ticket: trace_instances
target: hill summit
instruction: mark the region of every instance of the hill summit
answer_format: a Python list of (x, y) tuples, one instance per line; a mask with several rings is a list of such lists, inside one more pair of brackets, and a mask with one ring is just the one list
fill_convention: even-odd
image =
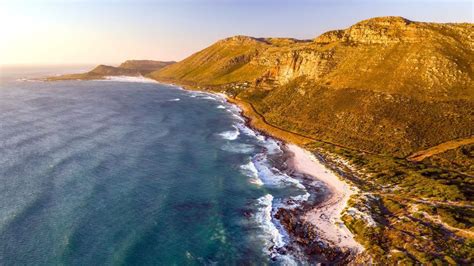
[(151, 73), (151, 77), (163, 81), (222, 91), (248, 102), (271, 124), (313, 138), (328, 141), (345, 146), (380, 153), (387, 153), (405, 156), (417, 150), (430, 147), (449, 140), (474, 135), (474, 119), (472, 113), (474, 109), (474, 88), (473, 77), (474, 69), (473, 24), (435, 23), (416, 22), (400, 17), (378, 17), (359, 22), (346, 29), (327, 32), (312, 40), (277, 39), (236, 36), (222, 40), (180, 62)]

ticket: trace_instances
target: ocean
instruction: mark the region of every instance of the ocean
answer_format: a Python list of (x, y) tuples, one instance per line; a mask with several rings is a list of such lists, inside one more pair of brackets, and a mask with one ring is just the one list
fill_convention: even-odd
[(273, 166), (284, 156), (279, 143), (248, 128), (236, 107), (228, 103), (219, 95), (184, 90), (177, 87), (137, 78), (119, 78), (103, 81), (76, 81), (44, 82), (21, 79), (33, 71), (3, 71), (0, 86), (0, 265), (122, 265), (293, 264), (298, 259), (282, 251), (289, 238), (273, 216), (277, 207), (284, 205), (288, 199), (299, 200), (309, 196), (303, 185)]

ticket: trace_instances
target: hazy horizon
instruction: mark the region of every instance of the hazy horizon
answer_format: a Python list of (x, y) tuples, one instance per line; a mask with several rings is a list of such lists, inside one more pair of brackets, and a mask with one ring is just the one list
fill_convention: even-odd
[(76, 1), (69, 3), (58, 1), (33, 1), (20, 2), (0, 1), (0, 13), (1, 35), (3, 40), (0, 44), (0, 66), (47, 65), (55, 66), (70, 65), (118, 64), (129, 59), (144, 59), (170, 61), (179, 61), (221, 39), (236, 35), (245, 35), (257, 37), (287, 37), (301, 39), (312, 39), (324, 32), (330, 30), (345, 28), (363, 19), (380, 16), (401, 16), (411, 20), (435, 22), (473, 22), (473, 3), (465, 0), (445, 1), (418, 0), (414, 1), (345, 1), (341, 0), (331, 1), (324, 0), (314, 1), (233, 1), (192, 0), (174, 1)]

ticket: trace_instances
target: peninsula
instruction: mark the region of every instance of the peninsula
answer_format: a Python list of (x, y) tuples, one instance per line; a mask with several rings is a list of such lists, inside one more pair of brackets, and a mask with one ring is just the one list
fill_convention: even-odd
[(152, 72), (157, 71), (176, 62), (173, 61), (164, 61), (142, 60), (127, 60), (121, 64), (117, 67), (106, 65), (100, 65), (89, 71), (85, 73), (71, 74), (56, 76), (45, 78), (49, 81), (66, 80), (92, 80), (103, 79), (108, 76), (144, 76), (149, 74)]

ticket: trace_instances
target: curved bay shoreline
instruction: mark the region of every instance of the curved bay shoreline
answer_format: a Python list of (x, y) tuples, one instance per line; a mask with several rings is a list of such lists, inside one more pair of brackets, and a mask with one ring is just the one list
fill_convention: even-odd
[(216, 94), (221, 96), (229, 103), (238, 107), (240, 114), (245, 120), (246, 126), (265, 136), (282, 141), (283, 161), (276, 162), (274, 166), (289, 175), (299, 180), (306, 188), (312, 200), (300, 202), (296, 208), (278, 208), (273, 216), (279, 221), (291, 238), (291, 241), (283, 252), (294, 251), (296, 256), (302, 251), (307, 259), (314, 260), (319, 263), (340, 264), (347, 264), (353, 261), (365, 248), (355, 240), (353, 235), (340, 219), (350, 197), (357, 192), (357, 188), (342, 179), (334, 170), (341, 171), (336, 163), (332, 163), (331, 167), (327, 166), (321, 154), (317, 157), (311, 152), (300, 147), (314, 141), (313, 139), (281, 129), (275, 127), (266, 122), (264, 118), (255, 110), (251, 104), (224, 94), (211, 91), (205, 91), (184, 85), (169, 83), (164, 83), (185, 89)]
[[(274, 217), (278, 220), (290, 237), (290, 242), (279, 252), (283, 254), (288, 252), (304, 261), (308, 260), (328, 264), (346, 264), (352, 262), (365, 249), (355, 241), (352, 234), (346, 227), (341, 219), (342, 213), (351, 195), (356, 193), (355, 187), (339, 178), (341, 171), (336, 162), (328, 162), (323, 160), (323, 155), (312, 153), (301, 147), (316, 140), (275, 127), (267, 122), (254, 108), (252, 104), (215, 91), (204, 90), (183, 84), (179, 84), (147, 78), (129, 77), (139, 82), (147, 82), (147, 80), (188, 90), (209, 93), (221, 96), (225, 101), (237, 107), (241, 116), (245, 121), (246, 126), (263, 135), (280, 141), (283, 155), (272, 163), (274, 167), (301, 182), (308, 192), (311, 200), (299, 201), (297, 207), (289, 208), (281, 207), (275, 210)], [(288, 206), (295, 205), (293, 199), (287, 199)]]

